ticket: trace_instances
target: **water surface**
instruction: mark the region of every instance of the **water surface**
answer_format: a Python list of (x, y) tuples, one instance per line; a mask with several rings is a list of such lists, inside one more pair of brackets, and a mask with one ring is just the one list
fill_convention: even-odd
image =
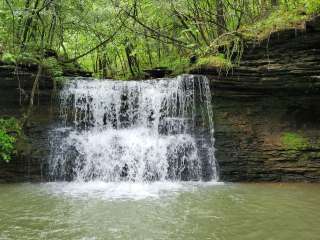
[(230, 240), (257, 239), (282, 240), (319, 239), (320, 233), (320, 185), (314, 184), (221, 184), (209, 183), (205, 184), (189, 183), (166, 183), (140, 184), (91, 182), (93, 183), (59, 183), (0, 185), (0, 239), (133, 239), (209, 239)]

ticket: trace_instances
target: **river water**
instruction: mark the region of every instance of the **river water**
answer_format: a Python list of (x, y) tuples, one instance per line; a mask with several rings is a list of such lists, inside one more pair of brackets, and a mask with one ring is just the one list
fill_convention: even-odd
[(0, 239), (95, 239), (207, 239), (232, 240), (255, 239), (284, 240), (319, 239), (320, 233), (320, 185), (312, 184), (234, 184), (163, 182), (147, 184), (91, 182), (87, 183), (59, 183), (0, 185)]

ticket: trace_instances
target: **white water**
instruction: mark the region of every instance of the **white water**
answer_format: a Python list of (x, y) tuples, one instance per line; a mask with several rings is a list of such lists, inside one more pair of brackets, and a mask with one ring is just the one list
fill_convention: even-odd
[(215, 186), (223, 186), (225, 183), (212, 181), (208, 182), (177, 182), (167, 181), (145, 182), (120, 182), (89, 181), (91, 182), (55, 182), (42, 184), (44, 191), (53, 195), (84, 199), (123, 200), (127, 200), (158, 199), (164, 197), (180, 194), (184, 192), (192, 192), (200, 188), (205, 188)]
[(50, 165), (50, 173), (53, 179), (63, 180), (94, 181), (114, 183), (119, 182), (143, 183), (153, 181), (165, 182), (170, 181), (182, 181), (217, 180), (217, 175), (214, 154), (214, 146), (211, 96), (208, 81), (205, 77), (186, 75), (172, 79), (164, 79), (141, 81), (121, 81), (82, 79), (75, 79), (65, 86), (60, 96), (61, 102), (61, 114), (64, 126), (56, 128), (52, 134), (53, 141)]

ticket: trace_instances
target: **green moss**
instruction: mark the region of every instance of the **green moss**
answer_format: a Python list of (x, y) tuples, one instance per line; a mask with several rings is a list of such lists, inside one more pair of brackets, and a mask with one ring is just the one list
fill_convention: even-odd
[(19, 64), (26, 65), (35, 64), (39, 64), (40, 55), (39, 57), (37, 54), (28, 52), (25, 52), (20, 54), (17, 57), (17, 63)]
[(212, 55), (208, 56), (200, 57), (197, 62), (191, 69), (206, 68), (208, 69), (213, 68), (229, 69), (233, 67), (233, 65), (230, 60), (226, 59), (223, 54), (219, 54), (221, 55)]
[(309, 144), (308, 139), (296, 133), (290, 132), (285, 132), (281, 137), (281, 142), (287, 149), (294, 150), (300, 150), (305, 148), (309, 146)]
[(300, 7), (296, 7), (293, 9), (289, 10), (281, 8), (271, 13), (268, 17), (256, 22), (255, 24), (243, 26), (242, 31), (243, 36), (248, 40), (254, 39), (258, 40), (262, 40), (267, 38), (273, 32), (293, 28), (301, 28), (303, 22), (312, 16), (305, 14), (307, 10), (304, 5), (300, 5)]
[(25, 52), (18, 54), (13, 54), (9, 52), (5, 52), (2, 56), (0, 60), (6, 64), (11, 65), (19, 64), (20, 65), (26, 65), (39, 64), (39, 62), (40, 56), (35, 53), (31, 52)]
[(228, 60), (222, 55), (216, 55), (218, 56), (213, 56), (203, 57), (199, 58), (199, 60), (197, 64), (200, 66), (214, 67), (227, 68), (228, 68), (232, 67), (232, 63)]
[(6, 64), (15, 64), (16, 62), (16, 56), (10, 53), (6, 52), (2, 55), (2, 56), (1, 60)]

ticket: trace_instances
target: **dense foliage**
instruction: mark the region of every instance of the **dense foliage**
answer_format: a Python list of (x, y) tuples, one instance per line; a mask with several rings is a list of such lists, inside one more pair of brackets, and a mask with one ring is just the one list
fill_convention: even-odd
[(3, 160), (7, 162), (11, 160), (11, 155), (15, 152), (15, 148), (16, 136), (18, 136), (21, 132), (21, 127), (18, 121), (14, 118), (10, 118), (8, 119), (0, 119), (0, 160)]
[[(85, 68), (93, 72), (99, 77), (115, 77), (126, 78), (130, 76), (137, 76), (145, 69), (157, 67), (169, 67), (180, 73), (189, 67), (190, 57), (195, 56), (201, 59), (200, 63), (212, 63), (224, 66), (230, 66), (237, 61), (242, 52), (244, 38), (262, 38), (274, 30), (295, 26), (303, 20), (318, 12), (320, 8), (320, 1), (316, 0), (166, 0), (34, 0), (5, 0), (0, 2), (0, 55), (2, 51), (2, 61), (6, 63), (14, 63), (26, 61), (32, 61), (51, 66), (58, 66), (52, 70), (58, 78), (61, 74), (61, 69), (53, 57), (66, 64), (77, 61)], [(52, 50), (57, 53), (59, 57), (52, 55), (50, 60), (43, 61)]]

